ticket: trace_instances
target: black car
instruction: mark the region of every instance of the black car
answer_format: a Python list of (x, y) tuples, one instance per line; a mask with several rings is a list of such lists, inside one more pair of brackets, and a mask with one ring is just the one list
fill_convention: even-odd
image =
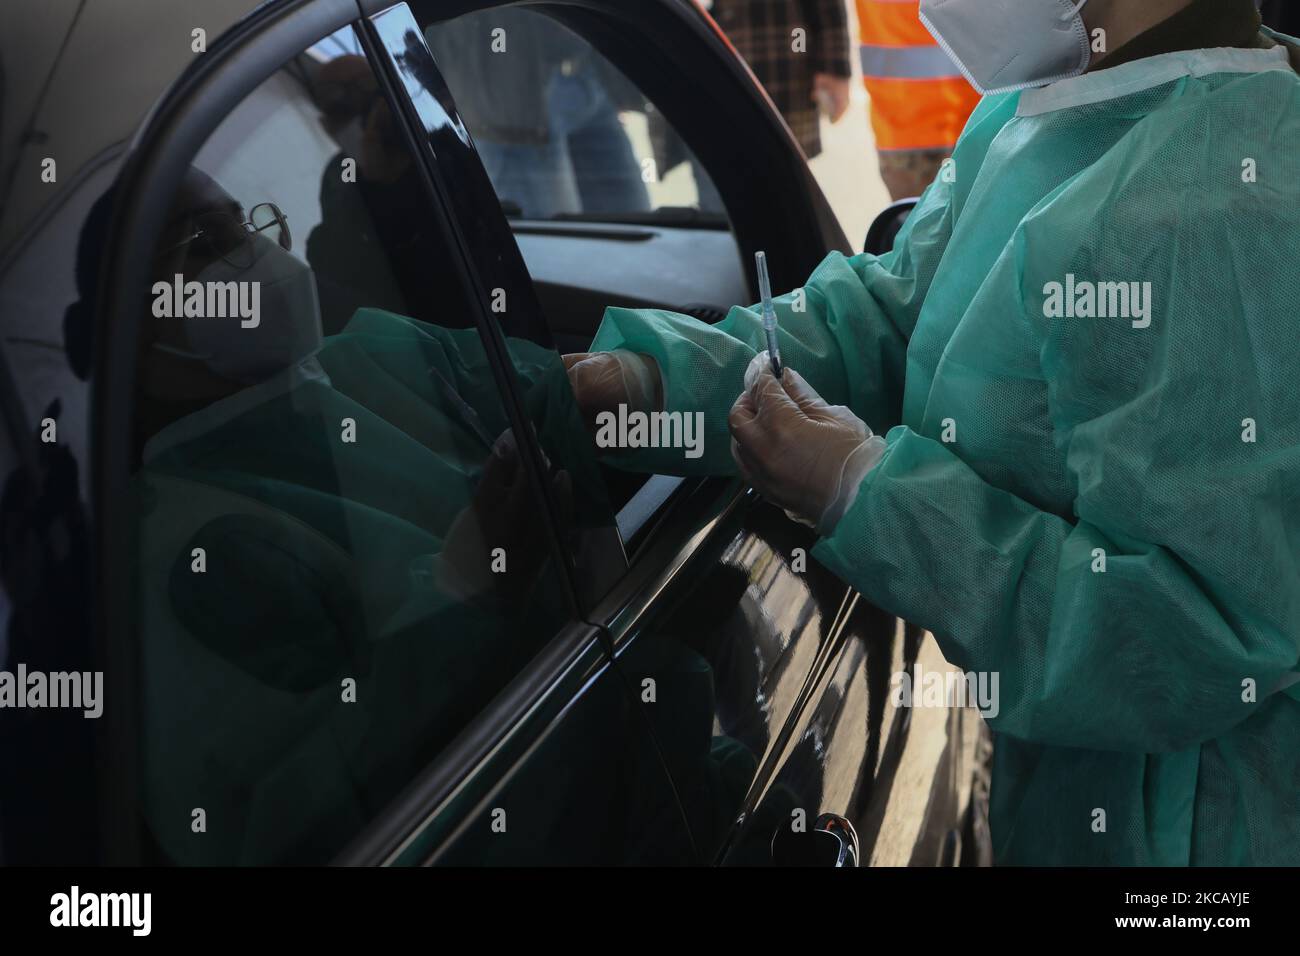
[(890, 676), (913, 667), (943, 668), (931, 637), (878, 611), (808, 558), (814, 536), (732, 479), (639, 474), (596, 452), (570, 394), (561, 354), (586, 350), (608, 305), (665, 308), (708, 323), (757, 296), (750, 262), (765, 249), (776, 287), (796, 288), (830, 250), (850, 248), (786, 126), (714, 25), (690, 0), (598, 0), (514, 4), (477, 0), (171, 1), (129, 5), (52, 0), (6, 6), (1, 37), (0, 249), (4, 672), (71, 676), (60, 692), (0, 710), (0, 859), (7, 863), (948, 864), (986, 858), (979, 804), (985, 736), (973, 710), (893, 707)]

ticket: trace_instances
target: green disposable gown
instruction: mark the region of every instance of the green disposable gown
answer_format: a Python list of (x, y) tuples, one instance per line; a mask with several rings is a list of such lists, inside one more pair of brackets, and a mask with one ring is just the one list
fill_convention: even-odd
[[(847, 404), (888, 441), (888, 452), (862, 483), (852, 508), (813, 554), (879, 606), (931, 630), (948, 659), (965, 670), (999, 674), (991, 818), (995, 857), (1000, 863), (1146, 864), (1300, 864), (1300, 360), (1300, 81), (1280, 48), (1199, 50), (1154, 56), (1031, 91), (987, 98), (972, 116), (950, 164), (923, 197), (890, 254), (829, 257), (801, 289), (778, 300), (782, 354), (829, 402)], [(627, 457), (629, 466), (732, 474), (726, 416), (763, 335), (758, 310), (736, 308), (714, 328), (670, 312), (609, 309), (593, 349), (627, 348), (655, 357), (663, 371), (667, 409), (706, 412), (704, 456), (696, 461), (645, 451)]]

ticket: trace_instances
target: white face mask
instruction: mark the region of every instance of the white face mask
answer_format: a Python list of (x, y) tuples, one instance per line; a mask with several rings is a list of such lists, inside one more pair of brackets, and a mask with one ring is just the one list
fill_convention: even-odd
[(920, 19), (979, 92), (988, 95), (1046, 85), (1084, 73), (1091, 60), (1090, 38), (1080, 12), (1088, 0), (920, 0)]
[(192, 278), (199, 283), (258, 282), (259, 314), (256, 326), (246, 327), (239, 318), (182, 318), (188, 350), (156, 344), (157, 349), (205, 363), (214, 373), (233, 382), (248, 385), (259, 383), (313, 355), (322, 345), (323, 334), (314, 273), (310, 268), (265, 236), (253, 235), (254, 259), (251, 266), (241, 269), (218, 258)]

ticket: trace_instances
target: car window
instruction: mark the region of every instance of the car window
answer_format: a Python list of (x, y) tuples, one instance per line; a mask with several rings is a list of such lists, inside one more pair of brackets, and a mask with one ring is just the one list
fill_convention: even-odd
[(705, 222), (725, 223), (725, 210), (710, 178), (684, 142), (634, 84), (582, 38), (540, 11), (509, 7), (475, 12), (426, 26), (425, 35), (508, 215), (533, 219), (588, 219), (602, 221), (680, 220), (687, 209), (702, 212)]
[[(213, 864), (312, 863), (329, 860), (517, 674), (571, 615), (566, 585), (475, 318), (478, 308), (417, 162), (369, 63), (349, 28), (287, 63), (228, 114), (193, 158), (153, 249), (150, 297), (139, 340), (133, 442), (137, 633), (140, 641), (142, 813), (151, 841), (162, 861)], [(521, 341), (512, 348), (520, 376), (542, 391), (552, 370), (543, 350)], [(561, 507), (576, 494), (571, 476), (557, 466), (546, 476)]]
[[(502, 241), (518, 248), (524, 259), (517, 264), (528, 293), (495, 317), (508, 340), (518, 336), (560, 353), (586, 352), (609, 304), (646, 304), (662, 293), (681, 300), (658, 303), (716, 322), (732, 299), (727, 282), (744, 296), (736, 247), (722, 204), (702, 164), (638, 88), (581, 36), (538, 10), (502, 6), (445, 20), (445, 7), (423, 2), (414, 7), (432, 69), (451, 97), (514, 232), (470, 249), (485, 274), (498, 266)], [(614, 457), (599, 459), (599, 489), (625, 549), (636, 551), (683, 480), (620, 466)], [(603, 570), (616, 565), (608, 543), (591, 534), (574, 552), (583, 598), (600, 598), (614, 578)], [(571, 448), (557, 451), (566, 461), (580, 459), (593, 443), (589, 436)], [(410, 56), (409, 37), (393, 35), (395, 56)], [(722, 266), (693, 273), (680, 265), (702, 259)], [(683, 285), (667, 292), (653, 277), (681, 277)], [(548, 220), (591, 220), (591, 225), (554, 226)], [(654, 243), (642, 232), (622, 233), (652, 224)]]

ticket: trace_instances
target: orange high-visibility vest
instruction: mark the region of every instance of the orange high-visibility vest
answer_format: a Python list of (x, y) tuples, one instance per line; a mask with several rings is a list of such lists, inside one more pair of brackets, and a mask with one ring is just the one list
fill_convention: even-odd
[(861, 43), (860, 52), (864, 81), (871, 100), (871, 118), (878, 150), (951, 149), (980, 97), (919, 20), (919, 0), (856, 0)]

